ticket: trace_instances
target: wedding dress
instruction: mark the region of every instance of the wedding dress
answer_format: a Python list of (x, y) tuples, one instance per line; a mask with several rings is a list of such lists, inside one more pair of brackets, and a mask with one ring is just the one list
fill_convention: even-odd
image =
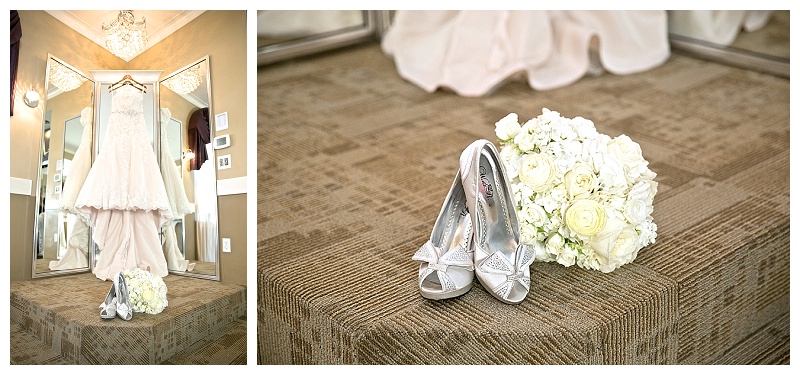
[[(177, 220), (182, 218), (186, 215), (195, 211), (193, 206), (188, 200), (180, 175), (181, 171), (176, 166), (169, 150), (169, 138), (166, 129), (170, 119), (171, 113), (168, 108), (161, 109), (160, 123), (161, 145), (160, 150), (161, 158), (162, 174), (171, 212), (173, 218)], [(196, 263), (190, 263), (181, 252), (177, 242), (177, 238), (174, 225), (165, 225), (163, 231), (164, 235), (163, 246), (165, 256), (169, 270), (186, 271), (192, 271)]]
[(48, 267), (52, 270), (62, 270), (88, 267), (88, 248), (89, 244), (88, 231), (88, 224), (75, 208), (75, 202), (91, 168), (91, 149), (93, 112), (91, 107), (86, 107), (81, 111), (80, 122), (83, 127), (81, 139), (78, 147), (74, 154), (68, 176), (66, 178), (62, 191), (60, 209), (67, 214), (73, 214), (67, 217), (71, 224), (67, 244), (67, 250), (60, 260), (50, 262)]
[(139, 267), (161, 277), (168, 275), (166, 262), (159, 237), (159, 228), (173, 217), (155, 154), (149, 140), (143, 110), (143, 92), (131, 86), (123, 86), (111, 92), (111, 112), (108, 119), (108, 126), (101, 149), (94, 162), (74, 206), (93, 229), (92, 238), (101, 250), (99, 259), (93, 270), (97, 278), (111, 281), (118, 272)]
[(629, 74), (648, 70), (660, 65), (668, 59), (670, 52), (665, 11), (600, 11), (584, 10), (554, 11), (426, 10), (422, 11), (398, 10), (381, 43), (382, 51), (393, 58), (399, 75), (430, 93), (441, 87), (446, 87), (463, 96), (481, 96), (492, 92), (509, 80), (524, 76), (532, 90), (547, 90), (569, 85), (589, 73), (610, 72), (614, 74)]

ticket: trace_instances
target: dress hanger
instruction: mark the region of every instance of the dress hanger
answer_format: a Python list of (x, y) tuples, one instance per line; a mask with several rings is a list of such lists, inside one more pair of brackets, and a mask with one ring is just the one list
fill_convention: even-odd
[(113, 91), (123, 86), (128, 85), (133, 87), (143, 92), (146, 92), (146, 87), (141, 83), (135, 80), (127, 73), (121, 80), (116, 82), (109, 86), (109, 92)]

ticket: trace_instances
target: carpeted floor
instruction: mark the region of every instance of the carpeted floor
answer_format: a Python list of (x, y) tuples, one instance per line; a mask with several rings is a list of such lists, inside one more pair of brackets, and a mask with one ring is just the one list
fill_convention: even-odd
[[(393, 64), (374, 43), (268, 66), (258, 71), (258, 364), (412, 363), (489, 364), (636, 363), (707, 364), (714, 363), (789, 364), (789, 80), (674, 54), (663, 66), (637, 75), (586, 77), (566, 88), (537, 92), (519, 82), (510, 82), (485, 98), (464, 98), (442, 90), (429, 94), (399, 78)], [(476, 281), (471, 292), (456, 299), (434, 302), (420, 298), (416, 287), (417, 265), (410, 257), (425, 242), (458, 167), (458, 154), (472, 141), (481, 137), (494, 141), (494, 123), (512, 111), (524, 121), (541, 113), (543, 106), (569, 117), (581, 116), (593, 120), (598, 130), (613, 137), (623, 133), (639, 143), (659, 183), (653, 216), (658, 227), (657, 243), (642, 250), (635, 262), (609, 274), (546, 263), (533, 263), (531, 295), (519, 306), (503, 305), (488, 294)]]

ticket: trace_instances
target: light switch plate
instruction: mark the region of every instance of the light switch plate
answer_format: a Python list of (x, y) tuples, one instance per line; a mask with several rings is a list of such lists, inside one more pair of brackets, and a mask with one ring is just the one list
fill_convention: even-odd
[(230, 238), (222, 238), (222, 248), (223, 252), (231, 252), (231, 245)]

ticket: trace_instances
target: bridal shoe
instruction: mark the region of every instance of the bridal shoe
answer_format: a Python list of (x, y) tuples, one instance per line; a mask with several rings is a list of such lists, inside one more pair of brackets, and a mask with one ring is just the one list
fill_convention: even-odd
[(467, 202), (467, 208), (475, 228), (473, 246), (475, 274), (485, 289), (496, 298), (505, 303), (514, 304), (522, 302), (528, 294), (530, 287), (530, 266), (534, 259), (534, 252), (520, 244), (519, 228), (514, 201), (506, 171), (495, 147), (490, 141), (482, 139), (474, 142), (464, 150), (460, 158), (460, 172)]
[(114, 287), (116, 291), (117, 298), (116, 311), (117, 315), (124, 320), (130, 320), (132, 317), (132, 306), (128, 289), (123, 273), (119, 272), (114, 280)]
[(99, 306), (100, 310), (100, 315), (102, 319), (112, 319), (116, 316), (117, 302), (115, 287), (116, 286), (112, 285), (103, 303)]
[(457, 174), (433, 227), (430, 239), (413, 255), (412, 259), (421, 262), (418, 275), (418, 283), (420, 294), (426, 298), (436, 300), (456, 297), (462, 295), (471, 289), (474, 276), (473, 257), (471, 250), (472, 230), (472, 221), (466, 206), (465, 192), (462, 186), (460, 174)]

